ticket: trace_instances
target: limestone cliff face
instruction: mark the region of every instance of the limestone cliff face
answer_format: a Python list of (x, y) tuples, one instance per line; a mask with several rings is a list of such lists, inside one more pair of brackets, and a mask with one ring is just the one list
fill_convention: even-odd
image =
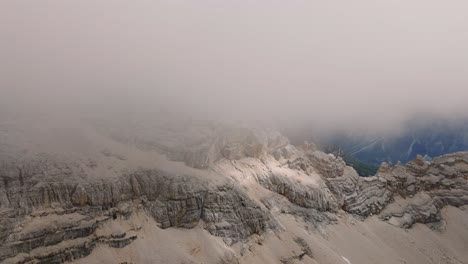
[[(214, 235), (224, 237), (227, 243), (232, 243), (274, 227), (274, 222), (270, 215), (244, 193), (232, 184), (219, 186), (212, 186), (207, 182), (191, 176), (178, 175), (156, 170), (139, 170), (112, 181), (78, 182), (61, 180), (57, 182), (41, 182), (33, 180), (28, 173), (21, 178), (11, 176), (1, 186), (2, 193), (1, 208), (2, 208), (0, 238), (2, 245), (0, 249), (0, 260), (23, 253), (28, 253), (35, 249), (49, 247), (63, 241), (74, 241), (80, 238), (88, 239), (88, 246), (92, 248), (101, 239), (94, 234), (99, 224), (111, 218), (126, 217), (139, 210), (145, 210), (159, 223), (161, 228), (175, 227), (192, 228), (203, 221), (208, 231)], [(50, 227), (26, 232), (23, 225), (34, 225), (34, 221), (45, 216), (62, 216), (66, 218), (72, 214), (76, 214), (78, 218), (69, 220), (70, 224), (64, 227)], [(68, 260), (70, 256), (51, 256), (61, 252), (52, 252), (50, 258), (58, 258)], [(38, 169), (33, 173), (44, 174), (48, 172)], [(105, 243), (115, 244), (114, 240), (104, 240)], [(34, 217), (30, 216), (38, 213), (40, 218)]]
[[(314, 226), (333, 223), (336, 215), (345, 212), (362, 218), (377, 214), (382, 220), (401, 227), (411, 227), (415, 222), (436, 223), (443, 220), (439, 211), (444, 205), (463, 206), (468, 204), (468, 153), (462, 152), (439, 157), (429, 163), (420, 157), (406, 165), (382, 164), (378, 174), (372, 177), (362, 178), (340, 158), (318, 151), (313, 145), (293, 146), (277, 132), (242, 129), (198, 128), (196, 133), (192, 130), (177, 135), (165, 134), (163, 139), (153, 136), (135, 139), (134, 146), (146, 145), (142, 155), (150, 155), (148, 151), (162, 153), (172, 160), (164, 163), (150, 161), (148, 165), (130, 166), (131, 158), (120, 155), (110, 155), (106, 149), (101, 160), (112, 160), (112, 165), (126, 168), (112, 173), (113, 177), (94, 177), (112, 170), (111, 165), (102, 165), (100, 161), (81, 162), (50, 155), (4, 160), (0, 167), (0, 261), (7, 263), (61, 263), (89, 255), (98, 244), (121, 249), (139, 238), (136, 233), (119, 231), (103, 233), (101, 228), (114, 219), (126, 219), (143, 212), (151, 216), (162, 229), (202, 227), (214, 236), (221, 237), (228, 246), (270, 231), (283, 232), (276, 219), (279, 214), (287, 214), (302, 218)], [(395, 199), (405, 201), (394, 204)]]

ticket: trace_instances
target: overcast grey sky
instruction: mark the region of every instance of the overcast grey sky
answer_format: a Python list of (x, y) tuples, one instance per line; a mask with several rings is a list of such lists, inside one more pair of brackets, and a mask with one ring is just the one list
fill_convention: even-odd
[(1, 0), (0, 6), (0, 102), (4, 108), (34, 110), (40, 108), (60, 112), (75, 109), (154, 111), (163, 108), (182, 114), (227, 120), (265, 120), (289, 125), (309, 123), (325, 126), (379, 128), (390, 129), (398, 126), (403, 120), (416, 113), (428, 113), (434, 115), (468, 115), (468, 2), (464, 0), (392, 0), (320, 1), (312, 0), (264, 1), (174, 0), (134, 1), (100, 0), (43, 0), (39, 1)]

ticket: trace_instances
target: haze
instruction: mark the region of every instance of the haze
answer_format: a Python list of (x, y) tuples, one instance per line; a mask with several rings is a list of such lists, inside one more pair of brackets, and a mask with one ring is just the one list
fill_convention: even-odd
[(468, 29), (467, 2), (460, 0), (441, 1), (427, 0), (291, 1), (159, 1), (54, 1), (48, 0), (36, 1), (4, 0), (0, 3), (0, 112), (5, 113), (60, 113), (66, 115), (73, 113), (109, 113), (117, 116), (126, 113), (168, 113), (195, 118), (229, 121), (259, 122), (291, 127), (309, 125), (336, 129), (352, 127), (367, 130), (391, 130), (415, 114), (461, 118), (468, 114)]

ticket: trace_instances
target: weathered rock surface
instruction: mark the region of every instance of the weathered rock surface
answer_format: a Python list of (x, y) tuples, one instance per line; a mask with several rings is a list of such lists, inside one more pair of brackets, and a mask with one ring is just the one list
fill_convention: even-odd
[[(468, 204), (468, 152), (455, 153), (437, 158), (430, 162), (419, 157), (405, 165), (383, 164), (376, 176), (362, 178), (340, 158), (318, 151), (314, 145), (293, 146), (277, 132), (245, 129), (230, 129), (215, 127), (191, 128), (184, 132), (167, 133), (159, 137), (136, 137), (131, 146), (165, 154), (169, 159), (177, 162), (163, 165), (133, 166), (113, 173), (114, 177), (96, 177), (90, 176), (111, 171), (117, 163), (126, 168), (132, 158), (107, 149), (100, 152), (103, 160), (113, 160), (103, 167), (102, 160), (72, 161), (49, 155), (37, 155), (32, 157), (4, 159), (0, 165), (0, 261), (8, 263), (61, 263), (89, 255), (98, 244), (120, 249), (126, 247), (139, 238), (132, 230), (102, 231), (116, 219), (127, 219), (141, 211), (155, 219), (160, 228), (192, 228), (201, 226), (213, 236), (221, 237), (229, 245), (261, 235), (270, 230), (281, 233), (282, 228), (276, 221), (277, 215), (286, 214), (301, 218), (315, 227), (336, 222), (336, 215), (346, 212), (364, 218), (374, 214), (395, 226), (409, 228), (415, 223), (432, 223), (444, 220), (439, 210), (446, 205), (460, 207)], [(312, 257), (310, 247), (299, 240), (302, 252), (284, 258), (286, 262), (300, 260), (304, 257)], [(176, 171), (172, 166), (188, 168)], [(120, 143), (130, 144), (125, 140), (119, 139)]]
[[(244, 193), (234, 185), (212, 186), (206, 182), (194, 177), (174, 175), (158, 170), (139, 170), (115, 180), (79, 183), (72, 180), (59, 182), (37, 182), (26, 173), (21, 179), (10, 174), (8, 184), (1, 185), (3, 197), (1, 205), (3, 214), (1, 220), (4, 224), (0, 234), (0, 260), (15, 256), (20, 253), (27, 253), (35, 249), (57, 245), (63, 241), (73, 241), (79, 238), (89, 238), (88, 248), (97, 242), (105, 243), (113, 247), (123, 247), (137, 237), (123, 239), (107, 239), (97, 238), (94, 234), (100, 223), (102, 217), (108, 218), (125, 217), (137, 210), (146, 210), (160, 224), (161, 228), (175, 227), (192, 228), (203, 220), (208, 231), (214, 235), (222, 237), (232, 243), (274, 227), (274, 222), (268, 213), (255, 203)], [(58, 220), (30, 233), (16, 232), (16, 229), (21, 230), (24, 223), (35, 225), (36, 217), (28, 219), (39, 210), (47, 210), (51, 208), (60, 208), (62, 215), (54, 214)], [(68, 260), (77, 256), (70, 254), (66, 256), (53, 256), (57, 259)], [(41, 167), (37, 167), (33, 174), (45, 174)], [(71, 217), (65, 212), (78, 212), (77, 216)], [(5, 173), (14, 173), (6, 168)]]

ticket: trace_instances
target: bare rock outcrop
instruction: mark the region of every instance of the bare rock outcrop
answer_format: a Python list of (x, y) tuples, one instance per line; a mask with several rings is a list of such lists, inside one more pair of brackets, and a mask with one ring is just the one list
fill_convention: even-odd
[[(461, 206), (466, 205), (468, 201), (467, 162), (468, 153), (462, 152), (436, 158), (431, 162), (425, 160), (420, 156), (406, 165), (398, 164), (394, 165), (383, 163), (376, 176), (356, 179), (352, 176), (344, 176), (328, 180), (329, 187), (334, 193), (342, 198), (344, 211), (365, 217), (374, 214), (380, 214), (381, 218), (387, 220), (393, 225), (410, 228), (415, 222), (424, 223), (441, 221), (440, 210), (444, 205)], [(390, 210), (394, 204), (395, 199), (402, 199), (407, 205), (397, 210)]]
[[(228, 246), (261, 235), (269, 231), (281, 232), (282, 228), (277, 221), (277, 215), (286, 214), (301, 218), (315, 228), (336, 222), (336, 214), (350, 213), (362, 219), (374, 215), (394, 226), (409, 228), (416, 223), (436, 223), (444, 220), (439, 210), (447, 205), (461, 207), (468, 204), (468, 152), (453, 153), (428, 161), (420, 157), (406, 164), (383, 164), (375, 176), (361, 177), (339, 157), (321, 152), (312, 143), (294, 147), (280, 133), (270, 130), (255, 130), (243, 128), (230, 129), (222, 126), (207, 126), (150, 135), (133, 137), (132, 147), (165, 155), (167, 159), (159, 165), (131, 166), (131, 159), (107, 149), (99, 155), (113, 161), (101, 166), (102, 159), (70, 160), (47, 154), (2, 160), (0, 164), (0, 261), (7, 263), (60, 263), (87, 256), (99, 244), (115, 248), (126, 247), (139, 238), (132, 230), (120, 230), (103, 234), (102, 230), (113, 221), (129, 219), (141, 211), (152, 218), (161, 229), (202, 227), (212, 235), (221, 237)], [(297, 240), (302, 250), (299, 254), (285, 257), (284, 261), (293, 261), (312, 256), (310, 246)], [(98, 177), (92, 176), (112, 171), (114, 177)], [(122, 164), (125, 170), (113, 171), (114, 164)], [(127, 140), (119, 139), (119, 144), (129, 144)]]
[[(3, 227), (0, 234), (0, 261), (20, 254), (32, 252), (39, 248), (54, 247), (54, 253), (34, 255), (31, 253), (24, 258), (25, 262), (34, 260), (39, 261), (59, 262), (79, 257), (73, 251), (85, 248), (90, 250), (79, 250), (85, 254), (89, 253), (96, 243), (103, 243), (113, 247), (123, 247), (132, 242), (137, 237), (104, 239), (96, 237), (95, 232), (104, 219), (129, 216), (136, 210), (145, 210), (164, 228), (173, 227), (194, 228), (202, 219), (208, 231), (214, 235), (223, 237), (227, 242), (232, 243), (274, 227), (274, 222), (269, 213), (255, 203), (240, 189), (232, 185), (212, 186), (208, 183), (193, 176), (177, 175), (158, 170), (140, 170), (124, 175), (118, 179), (83, 182), (78, 180), (71, 174), (64, 180), (57, 182), (53, 180), (40, 181), (40, 176), (49, 173), (41, 166), (37, 166), (24, 173), (19, 169), (13, 170), (9, 167), (2, 171), (4, 175), (8, 175), (8, 181), (0, 184), (3, 196), (1, 202)], [(53, 225), (25, 233), (21, 226), (30, 222), (29, 218), (39, 210), (48, 210), (59, 207), (63, 215), (53, 214), (57, 218)], [(76, 239), (87, 239), (86, 247)], [(33, 217), (31, 225), (41, 222)], [(77, 214), (70, 218), (69, 211)], [(16, 170), (17, 178), (12, 175)], [(50, 166), (45, 167), (54, 170)]]

